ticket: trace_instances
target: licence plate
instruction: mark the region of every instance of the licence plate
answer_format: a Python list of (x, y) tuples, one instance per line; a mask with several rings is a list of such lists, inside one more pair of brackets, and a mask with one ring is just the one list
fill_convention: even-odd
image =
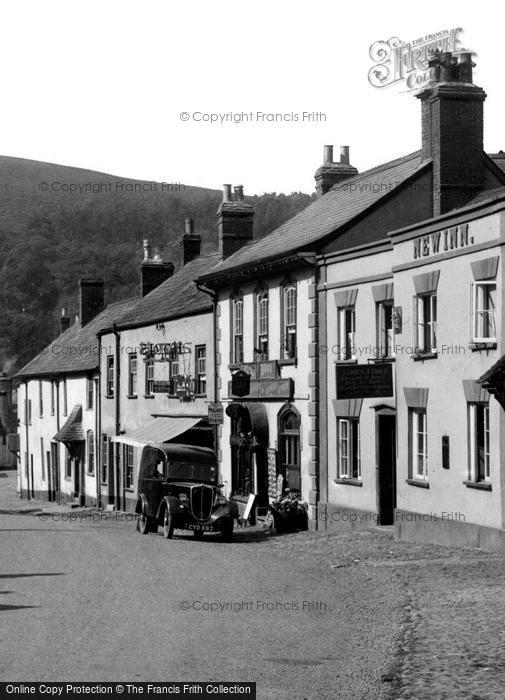
[(213, 528), (214, 529), (212, 525), (204, 525), (196, 524), (190, 523), (192, 524), (186, 524), (185, 527), (186, 529), (200, 531), (213, 531)]

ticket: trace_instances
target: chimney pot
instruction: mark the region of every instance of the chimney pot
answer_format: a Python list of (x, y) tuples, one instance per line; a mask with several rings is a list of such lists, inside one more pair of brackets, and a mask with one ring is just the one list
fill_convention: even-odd
[(333, 162), (333, 145), (325, 145), (324, 148), (324, 153), (323, 162), (325, 165), (334, 163)]
[(472, 60), (472, 52), (463, 52), (460, 56), (460, 60), (458, 68), (459, 70), (459, 80), (464, 83), (468, 83), (473, 84), (473, 68), (476, 64)]
[(185, 219), (185, 234), (188, 235), (193, 235), (194, 229), (194, 223), (192, 218), (189, 217)]
[(144, 256), (144, 260), (148, 260), (150, 258), (150, 254), (151, 250), (149, 240), (148, 238), (144, 238), (143, 241)]
[(441, 82), (453, 82), (453, 71), (452, 52), (446, 52), (441, 55), (440, 63), (441, 67), (440, 78)]
[(243, 201), (244, 199), (243, 189), (243, 185), (239, 185), (234, 187), (235, 201)]
[(67, 312), (66, 308), (63, 307), (61, 310), (60, 327), (61, 334), (69, 328), (71, 319), (67, 316)]
[(230, 184), (224, 184), (223, 187), (223, 202), (231, 202), (232, 200), (232, 185)]
[(340, 163), (342, 164), (349, 165), (350, 163), (350, 152), (349, 146), (341, 146), (340, 149)]

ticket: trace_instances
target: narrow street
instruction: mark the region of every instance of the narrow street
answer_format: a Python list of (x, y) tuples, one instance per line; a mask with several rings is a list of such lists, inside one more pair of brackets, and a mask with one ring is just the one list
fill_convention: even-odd
[(505, 664), (502, 658), (505, 623), (505, 559), (498, 554), (395, 542), (387, 529), (327, 535), (306, 533), (266, 538), (258, 528), (237, 530), (232, 543), (223, 543), (219, 537), (208, 536), (201, 542), (179, 531), (171, 542), (159, 535), (140, 536), (130, 515), (78, 511), (34, 512), (36, 505), (18, 502), (0, 509), (1, 553), (0, 596), (2, 635), (0, 646), (0, 678), (5, 681), (256, 681), (260, 700), (279, 698), (307, 699), (466, 698), (481, 699), (502, 698), (505, 685)]

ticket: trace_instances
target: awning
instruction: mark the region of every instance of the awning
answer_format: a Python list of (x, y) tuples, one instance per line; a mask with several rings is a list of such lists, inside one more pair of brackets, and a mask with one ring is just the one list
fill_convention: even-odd
[(63, 427), (57, 432), (53, 439), (56, 441), (67, 442), (75, 442), (84, 441), (85, 437), (82, 427), (82, 405), (75, 405)]
[(161, 443), (166, 442), (189, 430), (202, 420), (207, 416), (195, 417), (182, 417), (162, 417), (154, 418), (148, 423), (130, 432), (117, 436), (111, 437), (111, 442), (133, 445), (142, 447), (147, 444), (154, 443)]

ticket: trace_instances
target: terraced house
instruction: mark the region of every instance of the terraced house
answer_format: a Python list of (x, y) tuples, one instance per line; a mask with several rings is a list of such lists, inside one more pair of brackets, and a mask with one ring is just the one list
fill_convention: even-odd
[(73, 502), (79, 505), (100, 503), (99, 481), (97, 475), (100, 441), (99, 349), (97, 334), (102, 326), (107, 326), (128, 307), (129, 301), (110, 304), (104, 308), (104, 286), (102, 280), (81, 279), (79, 285), (79, 315), (73, 324), (64, 311), (61, 320), (61, 334), (47, 347), (15, 375), (20, 381), (18, 391), (19, 431), (19, 488), (22, 496)]
[(216, 263), (217, 255), (200, 256), (201, 238), (193, 229), (193, 221), (187, 218), (185, 232), (182, 238), (182, 267), (175, 272), (174, 263), (163, 261), (157, 253), (153, 255), (148, 241), (144, 240), (144, 257), (140, 271), (140, 297), (122, 313), (109, 318), (109, 323), (100, 328), (101, 453), (99, 479), (103, 502), (127, 510), (135, 510), (138, 472), (143, 447), (150, 443), (174, 442), (215, 448), (215, 432), (208, 422), (208, 404), (214, 400), (214, 341), (212, 299), (198, 288), (193, 280)]

